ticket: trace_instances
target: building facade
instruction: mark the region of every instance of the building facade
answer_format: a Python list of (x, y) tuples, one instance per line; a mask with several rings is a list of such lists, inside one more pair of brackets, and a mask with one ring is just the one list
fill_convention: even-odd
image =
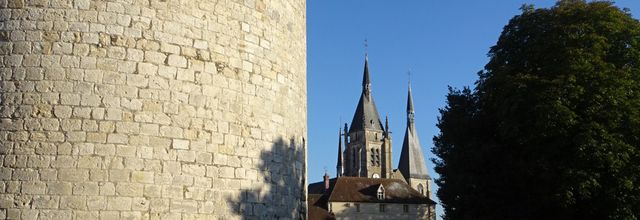
[(0, 219), (300, 219), (306, 216), (306, 74), (306, 4), (304, 0), (252, 1), (200, 0), (6, 0), (0, 3)]
[(365, 57), (364, 69), (361, 95), (350, 127), (346, 124), (339, 134), (338, 149), (338, 158), (336, 168), (337, 178), (331, 180), (326, 175), (324, 183), (317, 183), (309, 185), (309, 215), (311, 219), (435, 219), (435, 204), (431, 199), (431, 179), (428, 172), (415, 126), (413, 102), (410, 86), (408, 91), (407, 106), (407, 124), (399, 161), (398, 169), (394, 170), (392, 166), (392, 139), (388, 124), (388, 118), (382, 123), (373, 98), (367, 57)]
[(413, 189), (401, 179), (376, 178), (358, 177), (346, 177), (346, 176), (330, 179), (326, 176), (326, 182), (314, 183), (309, 186), (309, 219), (313, 220), (326, 219), (341, 219), (345, 220), (350, 219), (404, 219), (408, 220), (421, 219), (435, 219), (435, 204), (432, 200)]

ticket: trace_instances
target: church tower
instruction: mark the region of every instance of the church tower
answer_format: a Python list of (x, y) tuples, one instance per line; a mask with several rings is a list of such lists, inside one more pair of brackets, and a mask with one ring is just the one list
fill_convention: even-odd
[(374, 101), (372, 96), (370, 76), (368, 66), (368, 59), (365, 55), (365, 61), (362, 86), (362, 92), (352, 121), (351, 126), (347, 132), (345, 127), (345, 139), (346, 149), (344, 154), (345, 159), (344, 176), (353, 176), (375, 178), (389, 178), (392, 172), (391, 163), (391, 139), (388, 127), (383, 127)]
[(414, 122), (414, 110), (410, 85), (408, 90), (407, 111), (407, 125), (402, 148), (399, 163), (399, 169), (406, 181), (410, 186), (429, 198), (430, 197), (431, 187), (431, 179), (428, 173)]

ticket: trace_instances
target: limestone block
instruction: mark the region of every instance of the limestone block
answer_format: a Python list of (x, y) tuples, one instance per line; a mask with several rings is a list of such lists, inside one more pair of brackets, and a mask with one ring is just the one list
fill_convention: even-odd
[(177, 55), (169, 55), (168, 60), (168, 64), (172, 66), (183, 68), (186, 68), (187, 66), (187, 61), (185, 57)]
[[(151, 213), (160, 213), (168, 211), (169, 209), (170, 200), (169, 199), (155, 198), (150, 200), (150, 209)], [(178, 215), (174, 217), (180, 218), (180, 214), (177, 214)]]
[(155, 64), (164, 64), (166, 57), (166, 55), (162, 53), (158, 52), (150, 51), (148, 51), (144, 53), (144, 60), (145, 62), (149, 62)]
[(46, 189), (46, 184), (43, 182), (23, 182), (22, 185), (21, 193), (26, 194), (44, 194)]
[(54, 115), (58, 118), (70, 118), (70, 117), (72, 113), (72, 108), (68, 106), (55, 106), (54, 109)]
[(132, 199), (128, 197), (108, 197), (107, 200), (107, 210), (113, 210), (124, 211), (129, 210), (131, 209), (131, 205)]
[(54, 209), (58, 207), (59, 203), (59, 197), (57, 196), (34, 196), (32, 202), (33, 200), (32, 207), (36, 209)]
[[(189, 149), (189, 142), (188, 140), (174, 139), (173, 140), (172, 148), (177, 149)], [(162, 133), (162, 130), (161, 131)]]
[(196, 201), (188, 200), (172, 200), (170, 207), (170, 211), (174, 212), (187, 213), (196, 213), (198, 208), (198, 205)]
[(86, 210), (86, 201), (85, 197), (77, 196), (61, 196), (60, 199), (60, 209), (81, 210)]
[(73, 191), (73, 195), (98, 195), (99, 189), (98, 183), (94, 182), (86, 182), (82, 183), (78, 183), (74, 184), (72, 191)]
[(8, 0), (8, 4), (7, 4), (9, 8), (20, 8), (24, 7), (25, 3), (24, 0)]
[(179, 186), (174, 186), (168, 185), (170, 186), (163, 186), (162, 192), (162, 196), (163, 198), (182, 199), (183, 197), (183, 188)]
[(108, 182), (104, 183), (103, 183), (100, 185), (99, 194), (100, 195), (106, 196), (115, 195), (115, 187), (114, 183)]
[(88, 170), (74, 169), (60, 169), (58, 175), (58, 179), (62, 181), (75, 182), (79, 182), (88, 180), (89, 175)]
[(154, 174), (153, 172), (143, 171), (134, 171), (131, 173), (131, 177), (132, 181), (139, 183), (148, 183), (150, 184), (154, 182)]
[(116, 186), (116, 195), (125, 196), (132, 196), (136, 197), (139, 196), (143, 196), (143, 192), (144, 188), (143, 184), (135, 183), (127, 183), (121, 182), (123, 183), (117, 183)]
[(101, 196), (88, 196), (87, 199), (87, 206), (88, 210), (105, 210), (106, 208), (106, 198)]
[(80, 101), (80, 96), (79, 94), (65, 93), (61, 93), (60, 96), (61, 104), (66, 105), (79, 105)]

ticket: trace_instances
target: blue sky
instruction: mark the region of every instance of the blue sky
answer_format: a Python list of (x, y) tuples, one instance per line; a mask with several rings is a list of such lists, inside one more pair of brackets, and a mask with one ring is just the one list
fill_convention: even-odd
[[(393, 167), (397, 167), (406, 120), (407, 73), (410, 69), (416, 116), (416, 126), (432, 178), (438, 178), (429, 159), (434, 157), (430, 152), (433, 145), (432, 138), (439, 132), (436, 126), (439, 108), (444, 107), (448, 86), (456, 87), (473, 86), (478, 73), (489, 60), (486, 55), (490, 47), (495, 44), (503, 28), (512, 17), (520, 12), (519, 8), (524, 3), (542, 7), (552, 6), (556, 1), (544, 0), (536, 1), (506, 0), (468, 1), (454, 0), (439, 1), (427, 0), (404, 1), (362, 0), (307, 0), (308, 88), (308, 177), (310, 182), (321, 181), (325, 169), (334, 178), (337, 153), (338, 130), (342, 124), (351, 122), (360, 93), (365, 50), (363, 40), (368, 39), (368, 53), (373, 95), (382, 118), (389, 116), (393, 140)], [(616, 6), (629, 8), (636, 19), (640, 14), (640, 0), (618, 0)]]

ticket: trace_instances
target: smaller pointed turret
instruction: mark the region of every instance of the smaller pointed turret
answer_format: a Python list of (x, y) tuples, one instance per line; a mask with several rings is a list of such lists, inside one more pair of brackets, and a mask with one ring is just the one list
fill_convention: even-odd
[(343, 135), (344, 139), (344, 143), (345, 147), (349, 142), (348, 137), (348, 124), (346, 123), (344, 123), (344, 134), (343, 132), (344, 136)]
[(343, 163), (343, 151), (342, 134), (343, 136), (341, 129), (339, 129), (339, 134), (338, 153), (337, 164), (336, 169), (337, 169), (336, 173), (336, 177), (340, 177), (342, 176), (344, 172)]
[(385, 131), (384, 133), (385, 137), (389, 137), (389, 132), (390, 134), (389, 128), (389, 124), (388, 115), (386, 115), (385, 118)]
[(399, 168), (398, 168), (409, 184), (418, 191), (427, 196), (430, 196), (430, 177), (428, 173), (426, 165), (417, 133), (414, 122), (414, 108), (410, 85), (409, 84), (407, 104), (407, 125), (400, 157)]

